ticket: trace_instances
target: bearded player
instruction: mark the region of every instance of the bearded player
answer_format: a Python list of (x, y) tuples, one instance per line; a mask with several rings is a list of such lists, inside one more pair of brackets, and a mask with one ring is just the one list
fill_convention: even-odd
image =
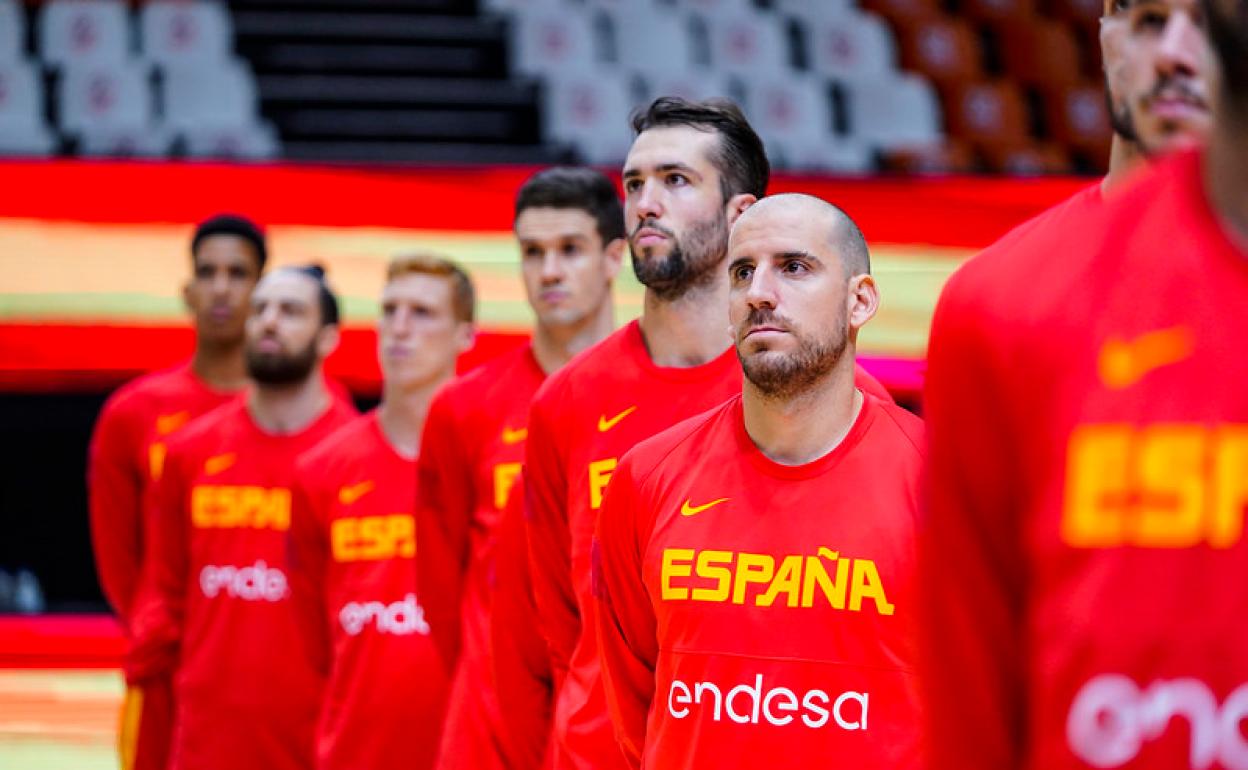
[(525, 471), (531, 570), (541, 626), (549, 646), (557, 690), (553, 730), (553, 763), (556, 768), (606, 768), (623, 766), (623, 759), (612, 732), (601, 682), (590, 583), (590, 543), (603, 494), (620, 456), (639, 441), (722, 402), (739, 390), (740, 374), (727, 330), (728, 282), (724, 264), (729, 226), (766, 190), (770, 169), (761, 141), (735, 105), (725, 101), (695, 103), (664, 96), (634, 116), (636, 136), (624, 166), (625, 220), (635, 274), (646, 288), (642, 315), (550, 378), (538, 393), (531, 414)]
[(933, 325), (927, 391), (931, 469), (930, 509), (922, 538), (921, 575), (931, 619), (925, 670), (936, 768), (1247, 768), (1248, 628), (1239, 609), (1248, 605), (1248, 543), (1243, 534), (1248, 491), (1248, 370), (1242, 347), (1248, 324), (1248, 3), (1238, 0), (1202, 3), (1203, 23), (1222, 72), (1208, 149), (1183, 152), (1158, 164), (1091, 215), (1072, 221), (1080, 239), (1067, 239), (1060, 271), (1037, 249), (1011, 264), (974, 260), (952, 277), (940, 300)]
[(415, 555), (417, 548), (413, 507), (416, 494), (415, 464), (427, 409), (436, 389), (453, 376), (457, 357), (471, 346), (475, 300), (472, 284), (462, 269), (439, 256), (414, 255), (396, 258), (388, 266), (378, 325), (378, 352), (383, 374), (383, 395), (379, 408), (354, 420), (298, 459), (291, 525), (292, 597), (318, 668), (328, 679), (316, 736), (316, 767), (324, 770), (433, 767), (448, 685), (420, 602), (429, 591), (416, 582)]
[[(190, 360), (172, 369), (144, 376), (124, 386), (105, 403), (94, 430), (89, 456), (88, 490), (92, 539), (99, 582), (129, 639), (133, 637), (130, 618), (144, 551), (141, 510), (145, 492), (164, 455), (164, 439), (187, 422), (233, 399), (247, 383), (243, 351), (244, 326), (250, 294), (264, 269), (267, 253), (264, 235), (255, 224), (239, 216), (219, 215), (198, 224), (191, 242), (192, 277), (183, 288), (183, 301), (191, 312), (196, 335), (195, 350)], [(122, 768), (137, 770), (163, 770), (167, 759), (170, 724), (161, 720), (171, 709), (168, 684), (152, 681), (144, 691), (128, 689), (119, 744)]]
[(628, 762), (634, 768), (817, 767), (829, 762), (853, 768), (921, 768), (913, 577), (923, 435), (919, 418), (854, 387), (856, 336), (879, 306), (862, 233), (843, 212), (814, 197), (791, 194), (762, 199), (738, 218), (729, 242), (730, 318), (745, 382), (740, 395), (637, 446), (625, 455), (611, 482), (601, 516), (595, 563), (603, 673), (613, 720)]
[(127, 658), (127, 682), (137, 685), (173, 675), (175, 711), (169, 766), (173, 770), (227, 767), (302, 770), (312, 767), (313, 734), (322, 681), (303, 645), (289, 595), (287, 545), (296, 457), (357, 416), (352, 408), (335, 399), (326, 386), (321, 367), (338, 342), (338, 305), (319, 267), (279, 269), (262, 279), (253, 292), (245, 328), (247, 372), (256, 385), (246, 396), (197, 419), (169, 441), (167, 457), (145, 516), (150, 549), (133, 615), (134, 646)]
[[(504, 680), (514, 684), (505, 694), (496, 686), (491, 651), (491, 609), (495, 587), (508, 592), (520, 585), (510, 579), (496, 581), (494, 559), (500, 517), (522, 469), (529, 403), (543, 380), (580, 352), (608, 335), (614, 327), (611, 290), (624, 250), (623, 214), (615, 187), (603, 174), (586, 168), (552, 168), (534, 174), (517, 192), (514, 231), (520, 248), (522, 281), (536, 320), (531, 343), (458, 379), (437, 395), (430, 409), (418, 471), (417, 561), (420, 585), (438, 586), (436, 592), (424, 594), (433, 635), (454, 675), (438, 767), (483, 770), (524, 766), (540, 758), (548, 730), (549, 697), (526, 700), (525, 682), (536, 678), (537, 696), (549, 674), (504, 663)], [(503, 598), (511, 612), (532, 605), (532, 597), (517, 591)], [(531, 613), (507, 635), (535, 636)], [(502, 709), (500, 701), (515, 694), (522, 699)], [(502, 654), (507, 656), (520, 639), (510, 639)]]

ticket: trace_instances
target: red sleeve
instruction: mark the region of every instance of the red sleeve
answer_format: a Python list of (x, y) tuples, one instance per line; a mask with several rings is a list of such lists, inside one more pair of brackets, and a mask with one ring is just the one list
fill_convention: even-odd
[(328, 519), (324, 508), (329, 502), (324, 485), (316, 483), (319, 479), (316, 466), (302, 461), (297, 464), (297, 474), (292, 490), (292, 514), (288, 539), (291, 601), (310, 659), (318, 672), (328, 676), (331, 662), (331, 643), (328, 626), (325, 584), (329, 555), (329, 544), (325, 524)]
[(1023, 560), (1012, 499), (1020, 492), (1010, 478), (1011, 463), (1016, 457), (1005, 434), (1010, 417), (1000, 398), (1001, 383), (991, 376), (1008, 362), (988, 341), (997, 321), (980, 313), (967, 301), (975, 296), (956, 274), (940, 300), (932, 328), (925, 393), (925, 414), (930, 448), (928, 472), (929, 509), (920, 538), (920, 584), (924, 590), (921, 656), (927, 696), (928, 737), (932, 744), (932, 767), (999, 768), (1020, 766), (1024, 717), (1019, 696), (1022, 685), (1020, 611)]
[(497, 588), (492, 605), (491, 631), (492, 657), (496, 686), (504, 730), (504, 742), (509, 766), (515, 770), (535, 770), (542, 766), (551, 730), (553, 703), (553, 686), (548, 647), (536, 624), (537, 613), (528, 566), (527, 540), (524, 521), (523, 480), (511, 494), (500, 525), (496, 555)]
[(644, 749), (647, 718), (655, 693), (655, 672), (658, 655), (657, 623), (653, 607), (643, 581), (641, 554), (644, 548), (637, 523), (638, 517), (649, 518), (641, 508), (632, 466), (626, 456), (609, 485), (598, 521), (593, 562), (593, 585), (598, 604), (599, 647), (606, 698), (618, 741), (631, 767), (640, 768)]
[(137, 462), (144, 436), (139, 416), (115, 399), (110, 399), (97, 420), (89, 451), (87, 482), (91, 536), (97, 573), (104, 595), (125, 626), (129, 624), (129, 616), (140, 576), (142, 513), (142, 499), (146, 469), (138, 466)]
[(865, 393), (870, 393), (886, 403), (890, 403), (894, 401), (891, 393), (869, 372), (856, 362), (855, 367), (855, 384), (858, 389)]
[(470, 531), (476, 503), (472, 459), (467, 443), (471, 441), (467, 427), (456, 415), (451, 392), (443, 390), (434, 400), (427, 414), (417, 466), (416, 532), (417, 536), (416, 562), (418, 590), (434, 642), (448, 671), (453, 671), (460, 646), (460, 612), (466, 574), (471, 556)]
[(542, 389), (530, 413), (525, 466), (525, 497), (530, 570), (540, 629), (548, 645), (557, 691), (567, 672), (571, 656), (580, 634), (581, 622), (572, 573), (570, 527), (567, 509), (566, 462), (561, 444), (562, 436), (554, 413), (563, 400), (561, 391)]
[(161, 476), (150, 485), (144, 503), (144, 537), (149, 546), (132, 612), (132, 645), (126, 659), (126, 678), (133, 683), (142, 683), (154, 678), (170, 675), (176, 666), (183, 630), (184, 611), (189, 579), (189, 522), (187, 480), (190, 476), (187, 456), (175, 448), (165, 460)]

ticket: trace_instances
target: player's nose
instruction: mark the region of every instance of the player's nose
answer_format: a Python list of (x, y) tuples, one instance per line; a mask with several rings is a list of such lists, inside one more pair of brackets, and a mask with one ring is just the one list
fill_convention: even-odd
[(1157, 70), (1164, 74), (1183, 74), (1194, 75), (1198, 71), (1200, 57), (1205, 44), (1202, 29), (1188, 12), (1174, 12), (1168, 17), (1159, 42), (1157, 57)]
[(648, 218), (660, 218), (663, 212), (660, 196), (659, 186), (654, 179), (647, 179), (641, 186), (637, 193), (636, 204), (636, 214), (638, 219), (643, 221)]
[(542, 263), (541, 277), (544, 284), (558, 283), (563, 277), (563, 266), (556, 249), (549, 249), (543, 254)]
[(753, 308), (761, 308), (765, 307), (774, 309), (778, 303), (777, 282), (773, 271), (761, 265), (752, 273), (746, 292), (746, 302)]

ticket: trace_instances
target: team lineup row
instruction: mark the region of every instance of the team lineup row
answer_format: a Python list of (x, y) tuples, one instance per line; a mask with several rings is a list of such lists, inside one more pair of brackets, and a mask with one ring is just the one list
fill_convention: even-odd
[[(102, 585), (129, 636), (121, 752), (125, 768), (653, 768), (846, 766), (868, 768), (1248, 767), (1248, 567), (1242, 523), (1248, 510), (1248, 302), (1248, 4), (1242, 0), (1107, 1), (1102, 38), (1116, 135), (1109, 177), (1014, 230), (955, 274), (934, 317), (922, 422), (855, 364), (856, 339), (881, 302), (864, 236), (844, 210), (806, 194), (766, 195), (770, 168), (760, 140), (734, 104), (662, 98), (635, 114), (620, 203), (614, 184), (595, 170), (557, 167), (534, 174), (517, 193), (514, 224), (524, 287), (536, 320), (530, 343), (454, 379), (455, 359), (472, 344), (475, 299), (471, 279), (449, 259), (424, 253), (397, 257), (388, 264), (377, 328), (384, 394), (377, 410), (361, 416), (321, 368), (338, 341), (338, 304), (319, 267), (270, 270), (262, 231), (243, 217), (220, 215), (197, 227), (185, 297), (198, 333), (191, 361), (127, 385), (105, 405), (92, 442), (89, 480), (93, 538)], [(616, 330), (610, 289), (627, 253), (646, 294), (641, 317)]]

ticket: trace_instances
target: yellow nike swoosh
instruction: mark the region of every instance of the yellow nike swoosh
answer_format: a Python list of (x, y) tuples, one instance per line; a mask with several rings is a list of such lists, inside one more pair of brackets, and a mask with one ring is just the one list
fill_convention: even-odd
[(1190, 333), (1185, 327), (1178, 326), (1144, 333), (1132, 339), (1112, 337), (1105, 342), (1098, 357), (1098, 373), (1103, 384), (1110, 389), (1123, 389), (1135, 384), (1156, 369), (1183, 361), (1192, 354), (1192, 341)]
[(211, 457), (205, 461), (203, 469), (205, 475), (212, 476), (220, 473), (232, 466), (236, 461), (237, 458), (236, 453), (231, 452)]
[(168, 414), (158, 416), (156, 420), (156, 433), (161, 436), (167, 435), (185, 424), (190, 419), (190, 414), (187, 410), (174, 413)]
[(505, 445), (513, 445), (524, 441), (527, 437), (527, 428), (523, 428), (513, 429), (504, 427), (502, 433), (502, 440)]
[(721, 503), (727, 502), (730, 498), (729, 497), (720, 498), (699, 506), (692, 506), (689, 498), (682, 504), (681, 511), (681, 516), (693, 516)]
[(631, 406), (613, 417), (609, 419), (604, 416), (600, 416), (598, 422), (598, 428), (599, 432), (606, 432), (610, 430), (622, 420), (637, 409), (637, 406)]
[(344, 505), (350, 505), (375, 488), (375, 483), (371, 480), (341, 488), (338, 495), (340, 503)]

